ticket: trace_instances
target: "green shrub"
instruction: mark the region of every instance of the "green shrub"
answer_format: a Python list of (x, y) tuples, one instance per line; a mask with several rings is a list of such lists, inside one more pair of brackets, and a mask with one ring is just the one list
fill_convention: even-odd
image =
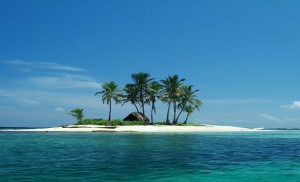
[(145, 122), (141, 121), (124, 121), (120, 119), (112, 120), (110, 121), (102, 119), (84, 119), (81, 121), (76, 123), (75, 125), (105, 125), (118, 126), (116, 125), (120, 126), (133, 125), (145, 125)]
[[(101, 118), (99, 119), (83, 119), (83, 120), (76, 123), (75, 125), (103, 125), (120, 126), (124, 126), (141, 125), (153, 125), (150, 123), (146, 123), (142, 121), (124, 121), (120, 119), (110, 120), (112, 121), (105, 120)], [(176, 125), (179, 126), (201, 126), (201, 124), (197, 123), (190, 123), (184, 124), (180, 123)], [(156, 125), (170, 125), (164, 122), (157, 122), (153, 124)]]

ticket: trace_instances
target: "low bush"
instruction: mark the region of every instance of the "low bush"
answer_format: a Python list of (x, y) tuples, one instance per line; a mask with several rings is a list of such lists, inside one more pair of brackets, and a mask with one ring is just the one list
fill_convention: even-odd
[(84, 119), (81, 121), (76, 123), (75, 125), (105, 125), (118, 126), (135, 125), (146, 125), (146, 123), (142, 121), (124, 121), (119, 119), (108, 121), (109, 120), (99, 119)]
[[(146, 123), (142, 121), (124, 121), (120, 119), (110, 120), (112, 121), (105, 120), (101, 118), (99, 119), (84, 119), (81, 121), (76, 123), (75, 125), (102, 125), (119, 126), (123, 126), (140, 125), (152, 125), (151, 123)], [(175, 126), (201, 126), (201, 124), (197, 123), (189, 123), (185, 124), (179, 123)], [(155, 122), (153, 125), (171, 125), (173, 124), (168, 124), (165, 122)]]

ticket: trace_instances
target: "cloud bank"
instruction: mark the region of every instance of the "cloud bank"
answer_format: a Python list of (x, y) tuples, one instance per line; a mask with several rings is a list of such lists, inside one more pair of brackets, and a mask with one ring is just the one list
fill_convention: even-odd
[(288, 105), (281, 105), (280, 107), (284, 109), (300, 109), (300, 101), (294, 101), (292, 104)]
[[(92, 96), (97, 90), (101, 88), (101, 84), (95, 81), (93, 77), (87, 74), (88, 72), (81, 68), (66, 65), (62, 65), (54, 62), (34, 62), (19, 60), (10, 60), (3, 63), (8, 64), (17, 69), (20, 73), (14, 76), (20, 81), (16, 82), (12, 82), (12, 88), (0, 87), (0, 100), (4, 101), (0, 105), (1, 106), (13, 106), (17, 108), (21, 106), (32, 107), (52, 107), (52, 110), (61, 112), (66, 110), (64, 108), (78, 107), (82, 105), (92, 108), (99, 107), (95, 104), (99, 101)], [(61, 107), (57, 107), (58, 104)]]

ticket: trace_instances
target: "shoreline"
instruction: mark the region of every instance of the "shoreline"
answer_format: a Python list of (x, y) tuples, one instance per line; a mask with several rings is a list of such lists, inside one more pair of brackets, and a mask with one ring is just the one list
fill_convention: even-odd
[(177, 126), (155, 125), (143, 125), (121, 126), (115, 126), (117, 127), (98, 125), (67, 125), (69, 126), (47, 128), (29, 129), (18, 129), (0, 130), (0, 132), (145, 132), (149, 133), (166, 132), (257, 132), (266, 131), (268, 130), (246, 128), (230, 126), (207, 125), (197, 126)]

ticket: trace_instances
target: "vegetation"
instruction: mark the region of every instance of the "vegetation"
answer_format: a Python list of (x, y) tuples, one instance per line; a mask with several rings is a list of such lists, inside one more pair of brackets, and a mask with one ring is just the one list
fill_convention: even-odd
[(187, 112), (187, 115), (185, 120), (183, 124), (186, 124), (189, 117), (192, 112), (194, 112), (194, 110), (198, 107), (190, 105), (184, 108), (185, 112)]
[[(162, 124), (169, 124), (178, 125), (179, 120), (183, 113), (186, 113), (186, 117), (182, 124), (186, 125), (189, 117), (195, 110), (199, 110), (203, 103), (198, 99), (196, 93), (200, 91), (197, 89), (193, 89), (193, 85), (184, 85), (186, 78), (181, 78), (177, 75), (169, 76), (159, 82), (158, 82), (147, 73), (139, 72), (131, 75), (133, 83), (128, 83), (122, 91), (114, 81), (108, 82), (101, 85), (102, 90), (94, 94), (97, 95), (102, 93), (102, 102), (107, 104), (109, 107), (109, 115), (108, 120), (98, 119), (83, 119), (83, 109), (75, 109), (67, 113), (77, 118), (77, 124), (87, 124), (108, 125), (110, 121), (111, 121), (111, 125), (130, 125), (135, 124), (144, 125), (144, 121), (133, 121), (111, 120), (112, 108), (112, 104), (113, 100), (117, 104), (122, 104), (129, 103), (135, 106), (136, 112), (140, 113), (140, 109), (145, 116), (145, 106), (149, 105), (151, 113), (151, 124), (154, 124), (154, 114), (156, 114), (156, 102), (160, 101), (167, 104), (166, 121)], [(170, 120), (170, 111), (172, 105), (173, 111), (173, 121)]]
[(117, 126), (134, 125), (143, 125), (146, 124), (142, 121), (124, 121), (119, 119), (108, 121), (109, 120), (99, 119), (84, 119), (81, 121), (76, 123), (75, 125), (106, 125)]
[[(198, 97), (194, 94), (200, 90), (192, 90), (193, 86), (191, 85), (189, 86), (182, 86), (180, 90), (180, 95), (178, 101), (179, 99), (178, 109), (180, 109), (180, 111), (175, 121), (176, 125), (180, 116), (183, 111), (187, 112), (187, 118), (188, 118), (191, 113), (195, 110), (195, 108), (199, 110), (199, 108), (202, 104), (202, 102), (196, 98)], [(188, 122), (186, 121), (188, 120), (186, 119), (184, 123)]]
[[(144, 125), (146, 124), (142, 121), (124, 121), (120, 119), (112, 120), (110, 121), (102, 119), (84, 119), (81, 121), (76, 123), (75, 125), (104, 125), (119, 126), (123, 126), (140, 125)], [(197, 123), (186, 123), (188, 124), (179, 123), (178, 126), (201, 126), (201, 124)], [(156, 122), (156, 123), (152, 125), (155, 125), (157, 126), (162, 125), (169, 125), (165, 122)]]
[(123, 102), (122, 106), (123, 105), (128, 102), (129, 102), (135, 106), (137, 112), (139, 112), (139, 110), (137, 106), (138, 105), (140, 105), (138, 97), (138, 93), (133, 85), (129, 84), (127, 84), (124, 89), (125, 94), (123, 96)]
[(137, 94), (137, 98), (141, 104), (142, 110), (142, 112), (145, 116), (145, 110), (144, 108), (146, 100), (147, 94), (147, 92), (149, 85), (153, 79), (150, 74), (142, 72), (137, 73), (133, 74), (132, 73), (131, 77), (134, 83), (132, 84), (128, 84), (128, 86), (133, 87), (133, 88)]
[(152, 82), (146, 92), (148, 96), (147, 103), (150, 103), (151, 107), (151, 121), (152, 125), (154, 123), (153, 118), (153, 111), (156, 115), (156, 109), (155, 104), (157, 100), (160, 96), (160, 91), (162, 87), (158, 82)]
[(177, 102), (180, 98), (180, 88), (185, 80), (184, 78), (179, 80), (178, 74), (173, 76), (168, 76), (165, 80), (161, 80), (161, 81), (163, 85), (163, 95), (164, 101), (167, 101), (168, 105), (168, 109), (167, 114), (166, 123), (170, 123), (169, 116), (170, 108), (172, 102), (173, 104), (174, 115), (173, 120), (173, 124), (177, 124), (176, 118)]
[(72, 116), (76, 118), (77, 120), (77, 122), (81, 122), (84, 117), (83, 111), (84, 109), (77, 108), (72, 110), (68, 113), (67, 114)]
[(111, 116), (112, 100), (114, 100), (116, 104), (120, 103), (121, 101), (121, 91), (118, 87), (118, 86), (115, 82), (111, 81), (112, 82), (104, 83), (102, 86), (102, 91), (95, 93), (95, 95), (102, 94), (103, 94), (102, 97), (103, 105), (106, 102), (107, 105), (109, 105), (109, 116), (108, 121), (112, 120), (111, 119)]

